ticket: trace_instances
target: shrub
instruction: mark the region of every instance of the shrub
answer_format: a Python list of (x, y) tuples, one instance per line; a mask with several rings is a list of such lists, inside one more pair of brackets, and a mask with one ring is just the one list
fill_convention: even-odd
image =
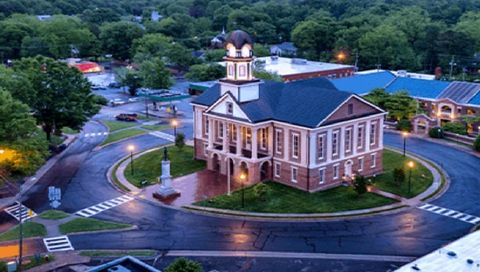
[(165, 272), (203, 272), (203, 269), (200, 263), (181, 257), (174, 260), (165, 270)]
[(467, 135), (467, 130), (465, 124), (458, 122), (448, 122), (450, 123), (446, 123), (443, 127), (444, 131), (446, 131), (462, 135)]
[(175, 139), (175, 146), (178, 147), (181, 151), (185, 145), (185, 135), (182, 133), (177, 133)]
[(360, 175), (356, 176), (354, 182), (353, 181), (354, 190), (359, 194), (357, 195), (361, 195), (367, 192), (367, 184), (364, 176)]
[(432, 138), (442, 138), (444, 137), (444, 133), (442, 128), (440, 127), (434, 127), (429, 130), (429, 136)]
[(410, 132), (412, 128), (412, 124), (411, 124), (410, 120), (406, 119), (403, 119), (399, 120), (396, 126), (396, 129), (402, 131), (406, 131)]
[(480, 134), (476, 139), (473, 146), (476, 151), (480, 152)]
[(267, 185), (264, 183), (258, 183), (254, 188), (254, 195), (258, 198), (259, 198), (263, 201), (267, 200), (266, 199), (266, 198), (271, 191), (271, 188)]
[(399, 185), (405, 181), (405, 173), (404, 169), (400, 168), (394, 168), (393, 172), (393, 176), (394, 182), (398, 185)]
[(104, 106), (108, 104), (108, 100), (104, 97), (99, 95), (94, 95), (94, 97), (93, 98), (96, 104), (102, 105)]

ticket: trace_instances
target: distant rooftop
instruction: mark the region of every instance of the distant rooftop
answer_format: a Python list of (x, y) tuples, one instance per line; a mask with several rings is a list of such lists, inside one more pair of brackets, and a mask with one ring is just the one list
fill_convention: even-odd
[(330, 63), (310, 61), (303, 59), (292, 58), (276, 57), (262, 57), (256, 58), (255, 63), (256, 67), (261, 67), (268, 72), (277, 74), (281, 76), (285, 76), (298, 74), (311, 73), (315, 72), (324, 71), (335, 70), (345, 68), (353, 68), (353, 66), (347, 65)]
[(446, 88), (451, 83), (447, 81), (431, 80), (420, 79), (414, 78), (398, 77), (385, 88), (387, 92), (391, 93), (395, 93), (401, 91), (407, 91), (408, 94), (413, 97), (434, 99)]
[(402, 77), (420, 79), (429, 80), (433, 80), (435, 79), (435, 75), (419, 73), (407, 72), (409, 71), (403, 70), (394, 71), (379, 69), (370, 69), (372, 70), (367, 70), (356, 72), (357, 75), (374, 74), (374, 73), (385, 72), (389, 72), (398, 77)]
[(388, 71), (381, 70), (379, 71), (375, 70), (375, 72), (359, 73), (353, 76), (343, 78), (335, 79), (330, 80), (335, 86), (339, 90), (357, 94), (359, 95), (363, 95), (367, 94), (374, 89), (379, 88), (384, 88), (396, 78), (394, 74)]
[(467, 235), (429, 254), (399, 268), (395, 272), (409, 272), (416, 271), (425, 272), (448, 271), (454, 272), (469, 271), (479, 271), (480, 261), (480, 231), (475, 232)]

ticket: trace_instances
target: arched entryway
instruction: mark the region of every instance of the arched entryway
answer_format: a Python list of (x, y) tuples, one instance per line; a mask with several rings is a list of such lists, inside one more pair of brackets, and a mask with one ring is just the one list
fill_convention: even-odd
[(427, 121), (423, 120), (418, 120), (416, 124), (416, 133), (421, 134), (426, 134), (428, 131), (428, 125)]
[(234, 160), (231, 158), (227, 158), (226, 163), (227, 175), (230, 174), (230, 176), (235, 176), (236, 172), (235, 174)]
[(249, 175), (249, 171), (248, 166), (246, 162), (241, 162), (239, 167), (240, 173), (237, 174), (241, 175), (239, 174), (243, 174), (245, 175), (245, 179), (248, 180)]
[(262, 163), (260, 169), (260, 180), (263, 181), (269, 179), (271, 179), (271, 171), (270, 162), (268, 161), (266, 161)]
[(212, 170), (219, 172), (220, 171), (220, 167), (219, 156), (217, 154), (213, 154), (212, 157)]

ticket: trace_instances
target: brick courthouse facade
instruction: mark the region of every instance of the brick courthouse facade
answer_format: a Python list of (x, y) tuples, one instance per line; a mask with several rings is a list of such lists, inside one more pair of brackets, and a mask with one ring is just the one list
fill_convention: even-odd
[(265, 180), (272, 180), (310, 192), (337, 186), (357, 174), (368, 176), (382, 172), (383, 134), (383, 120), (386, 113), (357, 95), (339, 91), (326, 79), (318, 78), (287, 83), (257, 80), (252, 74), (252, 55), (253, 43), (249, 35), (242, 31), (234, 31), (228, 37), (226, 43), (226, 62), (227, 76), (202, 94), (192, 101), (194, 112), (194, 132), (195, 158), (207, 161), (208, 169), (237, 178), (241, 172), (246, 174), (248, 185)]

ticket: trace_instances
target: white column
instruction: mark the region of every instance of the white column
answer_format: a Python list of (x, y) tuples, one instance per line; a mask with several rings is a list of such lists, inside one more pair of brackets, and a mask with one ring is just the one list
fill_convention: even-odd
[(332, 130), (331, 128), (327, 130), (327, 137), (326, 142), (327, 140), (326, 149), (326, 161), (329, 162), (332, 160)]
[(307, 163), (308, 148), (307, 145), (307, 138), (308, 136), (307, 131), (302, 130), (300, 133), (300, 153), (299, 151), (300, 156), (300, 160), (302, 164), (302, 165), (306, 165)]
[(241, 155), (242, 153), (242, 147), (241, 130), (241, 126), (239, 125), (235, 125), (236, 127), (236, 153), (237, 155)]
[(352, 134), (353, 134), (352, 136), (353, 140), (351, 148), (353, 156), (354, 154), (355, 156), (357, 152), (358, 142), (358, 123), (354, 123)]
[(283, 155), (285, 160), (288, 161), (290, 160), (290, 144), (289, 146), (290, 138), (290, 130), (286, 127), (284, 127), (283, 134), (284, 141), (283, 150), (282, 149)]
[(308, 137), (309, 137), (309, 148), (308, 146), (309, 154), (309, 164), (310, 162), (309, 168), (311, 168), (315, 167), (317, 159), (317, 143), (318, 145), (317, 138), (317, 134), (312, 132), (311, 131)]
[(257, 159), (258, 146), (257, 133), (258, 128), (252, 128), (252, 150), (251, 148), (252, 157), (250, 158), (254, 159)]
[(340, 143), (339, 158), (342, 159), (344, 158), (345, 154), (345, 127), (341, 127), (340, 132)]
[(378, 135), (378, 146), (379, 148), (383, 148), (383, 139), (384, 133), (383, 135), (384, 129), (384, 119), (382, 118), (380, 118), (378, 124), (379, 122)]
[(273, 156), (274, 152), (273, 147), (273, 138), (274, 132), (273, 127), (269, 127), (267, 128), (268, 138), (268, 154), (272, 156)]
[(371, 120), (369, 120), (366, 122), (365, 135), (365, 150), (366, 152), (370, 151), (370, 136), (371, 124)]
[(227, 132), (228, 132), (227, 128), (227, 124), (226, 122), (222, 122), (223, 124), (222, 129), (223, 127), (223, 142), (222, 140), (223, 150), (224, 152), (228, 152), (229, 150), (228, 137)]
[(208, 127), (208, 148), (213, 148), (214, 130), (214, 120), (213, 120), (209, 118)]

